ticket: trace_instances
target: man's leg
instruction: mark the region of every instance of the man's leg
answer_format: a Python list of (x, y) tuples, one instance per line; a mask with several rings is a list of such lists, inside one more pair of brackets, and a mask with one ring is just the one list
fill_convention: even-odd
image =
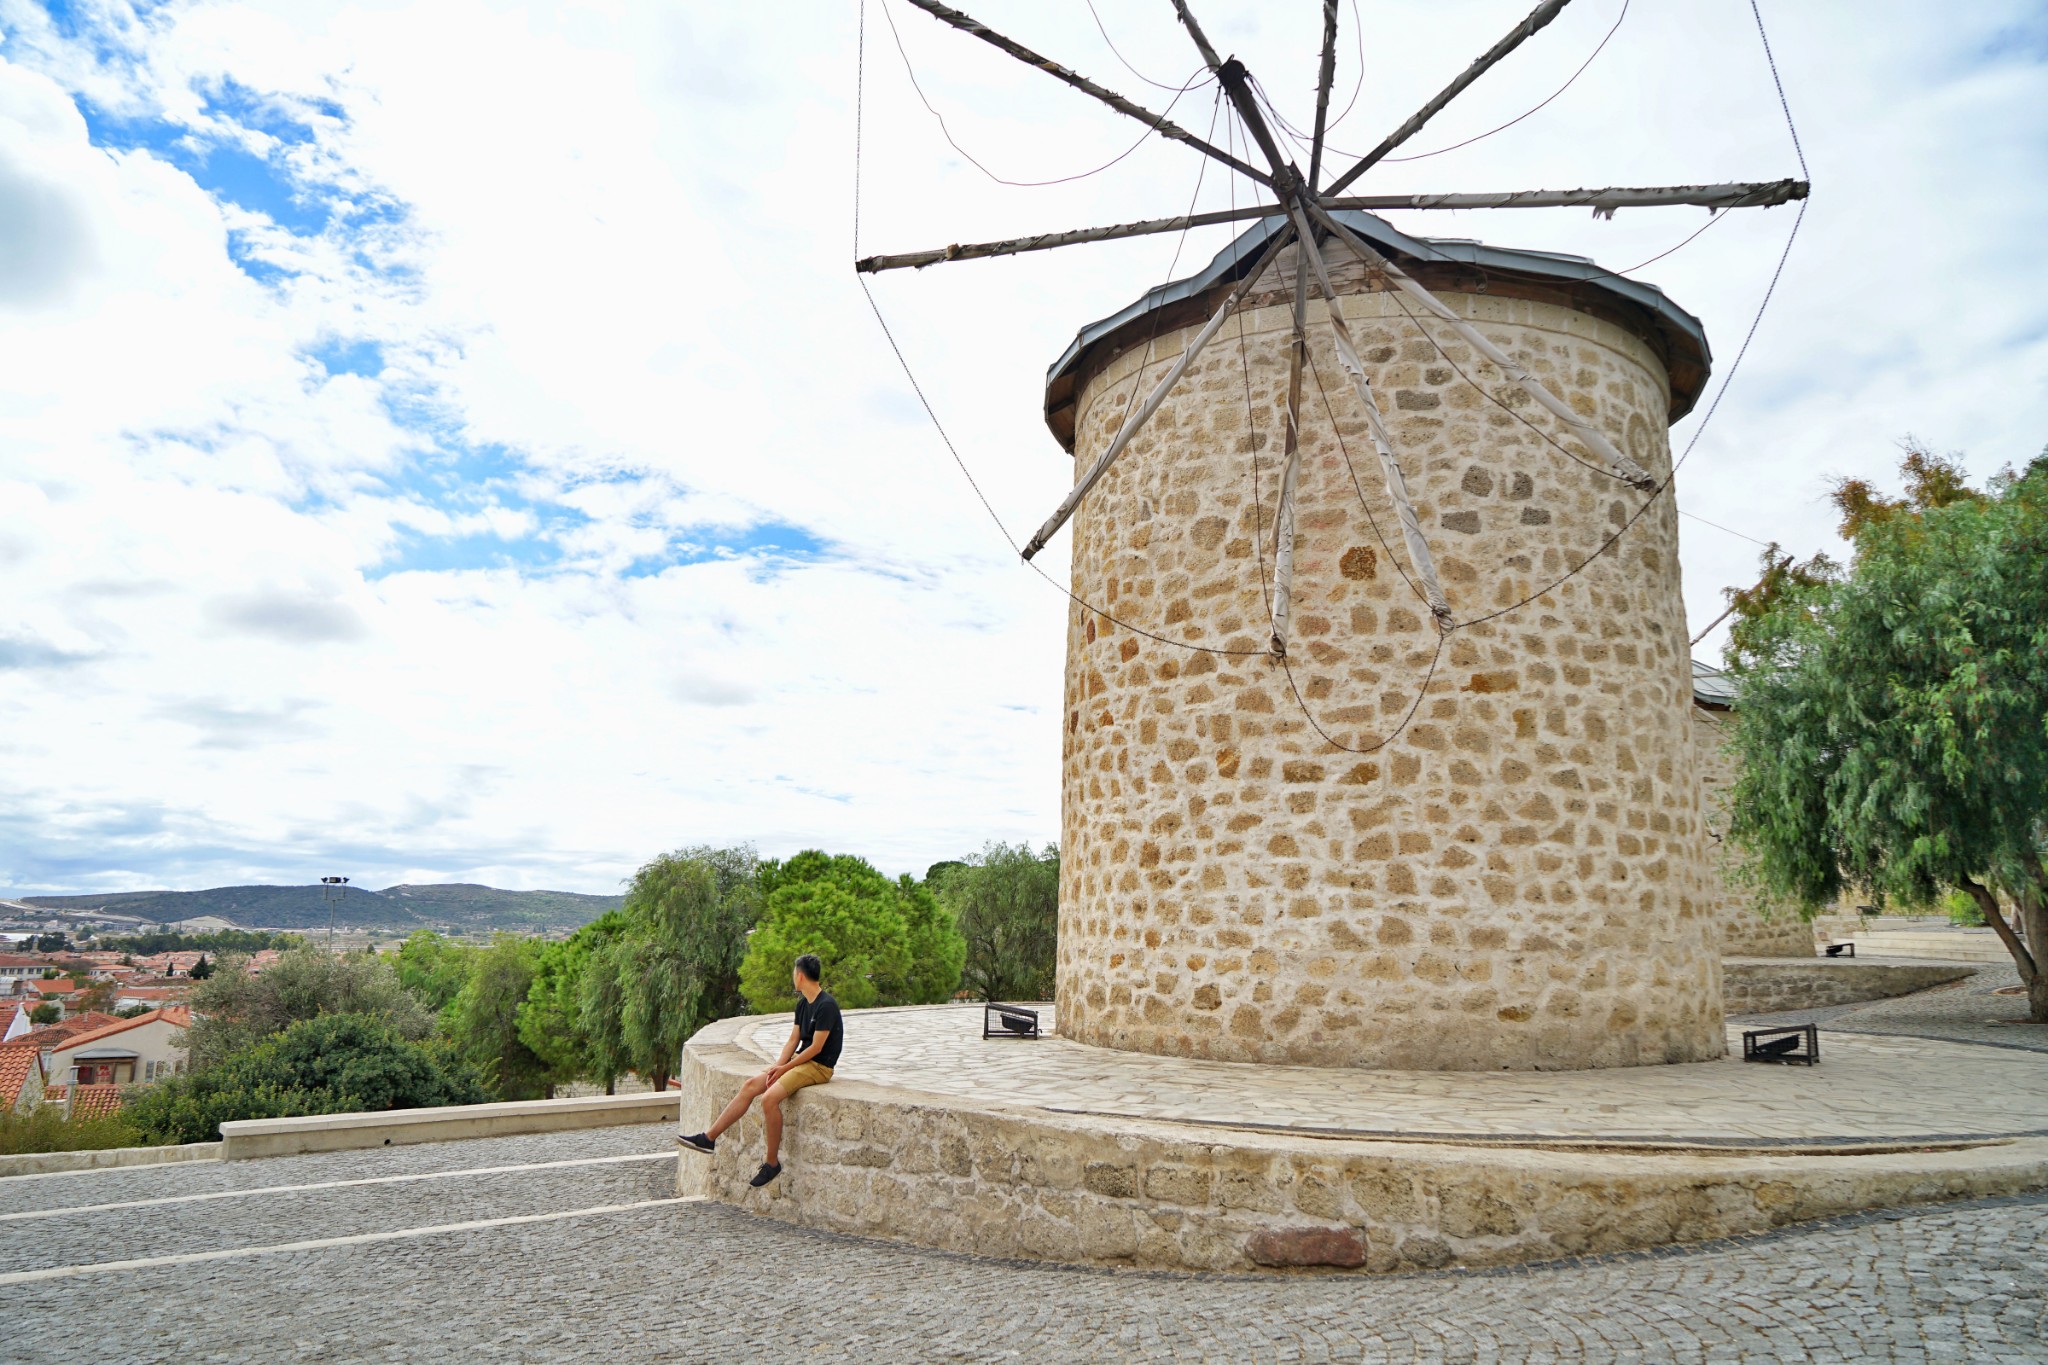
[(783, 1125), (779, 1104), (789, 1096), (778, 1082), (766, 1090), (762, 1097), (762, 1111), (765, 1146), (765, 1163), (771, 1166), (779, 1166), (779, 1146)]
[[(770, 1087), (764, 1073), (753, 1077), (744, 1083), (734, 1098), (717, 1118), (705, 1131), (706, 1135), (714, 1140), (742, 1117), (753, 1101)], [(773, 1153), (780, 1126), (778, 1116), (771, 1121), (769, 1149)]]

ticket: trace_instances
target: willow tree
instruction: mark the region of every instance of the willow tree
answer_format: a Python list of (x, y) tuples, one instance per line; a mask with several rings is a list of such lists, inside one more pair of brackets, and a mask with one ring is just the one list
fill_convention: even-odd
[(1732, 833), (1766, 887), (1815, 908), (1855, 885), (1903, 905), (1926, 904), (1950, 889), (1967, 892), (2010, 953), (2028, 990), (2031, 1018), (2048, 1023), (2048, 878), (2042, 863), (2048, 836), (2048, 452), (2020, 475), (2002, 475), (1983, 493), (1962, 486), (1953, 461), (1929, 471), (1924, 452), (1909, 451), (1907, 499), (1882, 500), (1853, 480), (1838, 487), (1836, 500), (1855, 545), (1854, 561), (1840, 573), (1789, 586), (1749, 619), (1729, 660), (1742, 694), (1742, 722), (1734, 740), (1743, 764), (1732, 794)]
[(607, 1053), (616, 1047), (627, 1065), (660, 1090), (675, 1072), (684, 1041), (699, 1028), (719, 1018), (745, 1011), (739, 988), (739, 970), (758, 911), (755, 857), (751, 849), (691, 848), (663, 855), (640, 868), (631, 882), (623, 908), (624, 930), (594, 953), (585, 976), (583, 1015), (597, 1049)]

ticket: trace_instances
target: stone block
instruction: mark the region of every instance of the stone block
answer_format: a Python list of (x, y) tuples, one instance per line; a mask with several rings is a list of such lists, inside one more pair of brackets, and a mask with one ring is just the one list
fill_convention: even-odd
[(1367, 1258), (1367, 1239), (1362, 1231), (1352, 1228), (1299, 1227), (1260, 1230), (1246, 1239), (1245, 1254), (1255, 1264), (1271, 1267), (1330, 1267), (1353, 1268), (1365, 1265)]
[(1125, 1164), (1096, 1161), (1086, 1163), (1083, 1175), (1083, 1185), (1089, 1192), (1107, 1198), (1129, 1198), (1138, 1194), (1139, 1184), (1135, 1169)]

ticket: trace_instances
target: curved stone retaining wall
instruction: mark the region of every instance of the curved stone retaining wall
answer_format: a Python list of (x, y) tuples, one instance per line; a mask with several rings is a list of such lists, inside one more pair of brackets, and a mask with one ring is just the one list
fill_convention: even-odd
[[(803, 1091), (788, 1104), (782, 1176), (762, 1191), (746, 1186), (762, 1155), (758, 1118), (751, 1116), (721, 1139), (716, 1156), (680, 1155), (677, 1192), (719, 1199), (771, 1218), (835, 1232), (896, 1239), (957, 1252), (1105, 1266), (1234, 1271), (1322, 1266), (1382, 1272), (1496, 1264), (1629, 1250), (1738, 1234), (1873, 1207), (2015, 1192), (2048, 1184), (2048, 1139), (2030, 1138), (1959, 1149), (1819, 1156), (1665, 1150), (1652, 1153), (1338, 1140), (984, 1106), (847, 1080)], [(684, 1050), (682, 1107), (685, 1127), (700, 1128), (762, 1063), (732, 1041), (743, 1020), (728, 1020), (700, 1032)]]

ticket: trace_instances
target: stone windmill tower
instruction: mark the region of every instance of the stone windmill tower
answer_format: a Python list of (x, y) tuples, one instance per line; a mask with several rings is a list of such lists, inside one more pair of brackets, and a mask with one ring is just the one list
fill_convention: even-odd
[(989, 256), (1236, 219), (1255, 222), (1205, 268), (1084, 329), (1047, 378), (1046, 421), (1075, 458), (1076, 486), (1023, 550), (1029, 559), (1070, 519), (1074, 526), (1066, 691), (1058, 1027), (1068, 1038), (1116, 1048), (1220, 1059), (1422, 1069), (1579, 1068), (1704, 1059), (1723, 1052), (1717, 928), (1700, 900), (1708, 871), (1688, 710), (1691, 691), (1666, 428), (1693, 407), (1710, 365), (1701, 324), (1660, 292), (1577, 258), (1406, 236), (1370, 214), (1376, 208), (1779, 204), (1806, 195), (1805, 183), (1347, 198), (1348, 187), (1565, 5), (1548, 0), (1363, 160), (1321, 184), (1338, 4), (1327, 0), (1315, 125), (1306, 174), (1284, 152), (1250, 73), (1214, 51), (1182, 0), (1174, 5), (1265, 164), (1250, 165), (941, 4), (910, 2), (1255, 179), (1274, 199), (1252, 208), (863, 260), (862, 271)]

